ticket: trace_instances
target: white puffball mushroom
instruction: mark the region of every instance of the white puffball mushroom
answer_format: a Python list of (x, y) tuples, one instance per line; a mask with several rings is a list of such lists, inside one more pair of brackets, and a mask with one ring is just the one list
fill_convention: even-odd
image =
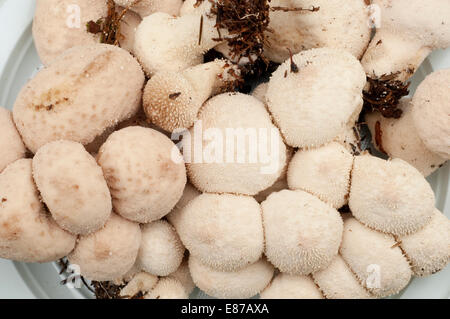
[(260, 295), (261, 299), (324, 299), (320, 291), (312, 279), (308, 276), (298, 276), (281, 273), (275, 277), (269, 285), (262, 291)]
[(327, 268), (312, 274), (314, 281), (319, 287), (322, 292), (327, 299), (370, 299), (374, 298), (360, 283), (356, 277), (340, 255), (337, 255), (332, 262)]
[(133, 277), (126, 285), (126, 286), (121, 289), (120, 294), (121, 298), (131, 298), (135, 296), (139, 293), (143, 293), (144, 295), (150, 291), (155, 287), (158, 282), (159, 278), (156, 276), (149, 274), (145, 272), (140, 272)]
[(138, 13), (141, 17), (145, 17), (153, 13), (158, 12), (163, 12), (174, 16), (178, 15), (181, 7), (183, 3), (183, 0), (114, 0), (115, 3), (123, 7), (129, 8), (132, 11)]
[(17, 261), (43, 263), (58, 260), (71, 252), (75, 245), (76, 237), (60, 228), (49, 215), (40, 200), (38, 191), (34, 183), (32, 175), (32, 159), (19, 159), (8, 166), (0, 175), (0, 257)]
[(26, 146), (34, 153), (40, 147), (49, 142), (62, 139), (75, 141), (86, 145), (102, 134), (109, 128), (124, 120), (129, 118), (136, 114), (140, 106), (144, 81), (144, 75), (138, 62), (126, 51), (115, 46), (100, 44), (90, 46), (83, 46), (72, 48), (59, 57), (48, 67), (43, 69), (21, 89), (14, 105), (13, 115), (16, 126)]
[[(112, 196), (114, 210), (123, 217), (141, 223), (148, 223), (160, 219), (169, 213), (181, 197), (186, 183), (186, 173), (184, 163), (177, 160), (182, 157), (173, 143), (169, 138), (155, 130), (148, 128), (131, 126), (112, 133), (102, 146), (97, 157), (97, 161), (102, 168)], [(177, 159), (172, 156), (173, 150), (177, 152)]]
[(144, 296), (144, 299), (188, 299), (188, 295), (185, 290), (182, 284), (177, 280), (173, 278), (169, 277), (165, 277), (160, 279), (156, 285), (149, 293)]
[(427, 276), (435, 273), (445, 268), (450, 261), (450, 220), (437, 209), (434, 212), (430, 223), (425, 226), (424, 228), (413, 234), (399, 238), (400, 245), (410, 261), (413, 271), (416, 276)]
[(193, 279), (198, 288), (210, 296), (222, 299), (243, 299), (253, 297), (262, 291), (270, 282), (274, 273), (274, 268), (270, 263), (263, 259), (261, 259), (255, 263), (247, 266), (239, 271), (233, 272), (221, 272), (208, 267), (203, 264), (196, 258), (191, 255), (189, 258), (189, 268)]
[(292, 64), (290, 59), (286, 61), (272, 74), (266, 95), (267, 104), (275, 123), (279, 128), (288, 146), (303, 148), (310, 147), (317, 147), (331, 141), (346, 131), (347, 125), (361, 109), (363, 103), (362, 96), (362, 91), (366, 81), (366, 76), (359, 61), (349, 53), (338, 49), (321, 48), (304, 51), (292, 57)]
[(183, 243), (192, 255), (199, 259), (204, 264), (214, 269), (224, 271), (232, 271), (240, 269), (255, 262), (261, 258), (264, 248), (264, 237), (260, 205), (252, 197), (227, 194), (205, 194), (197, 197), (187, 204), (180, 213), (175, 224), (178, 232)]
[(355, 157), (352, 173), (349, 207), (355, 218), (364, 224), (379, 231), (401, 236), (415, 232), (422, 228), (430, 221), (434, 210), (435, 198), (432, 188), (419, 171), (401, 159), (395, 159), (387, 161), (367, 154)]
[(142, 239), (137, 260), (138, 264), (141, 266), (142, 270), (153, 275), (162, 276), (166, 276), (176, 271), (180, 265), (182, 261), (185, 249), (180, 240), (173, 226), (166, 221), (160, 220), (142, 226)]
[(111, 214), (112, 206), (110, 193), (101, 169), (93, 158), (80, 143), (62, 140), (49, 143), (40, 148), (33, 159), (33, 176), (43, 199), (53, 217), (60, 227), (72, 233), (85, 235), (93, 232), (103, 227)]
[(110, 281), (124, 276), (133, 266), (137, 257), (141, 239), (141, 230), (138, 224), (127, 220), (113, 213), (103, 228), (96, 232), (91, 234), (79, 237), (75, 249), (69, 254), (68, 259), (70, 263), (79, 266), (81, 274), (87, 279), (99, 281)]
[(316, 196), (323, 201), (333, 206), (334, 208), (339, 209), (347, 203), (350, 185), (350, 173), (352, 169), (353, 161), (353, 157), (347, 149), (340, 144), (334, 142), (316, 149), (306, 150), (299, 150), (294, 156), (289, 165), (288, 174), (288, 184), (290, 189), (295, 190), (302, 190), (310, 193)]
[(166, 216), (167, 220), (176, 228), (178, 226), (176, 226), (183, 208), (192, 200), (201, 194), (192, 184), (188, 183), (187, 183), (183, 192), (182, 196), (171, 212)]
[(261, 204), (263, 212), (263, 221), (266, 241), (265, 254), (270, 262), (282, 272), (294, 275), (307, 275), (313, 272), (326, 268), (337, 254), (342, 235), (343, 223), (338, 211), (314, 196), (302, 191), (283, 190), (272, 194)]
[(195, 288), (195, 284), (194, 283), (191, 275), (189, 269), (188, 261), (188, 257), (185, 257), (183, 261), (177, 270), (168, 276), (168, 277), (173, 278), (177, 280), (182, 284), (185, 289), (187, 295), (190, 295)]
[(408, 262), (393, 236), (373, 230), (365, 226), (353, 218), (347, 218), (344, 223), (344, 230), (342, 244), (340, 248), (340, 252), (342, 257), (364, 287), (368, 289), (371, 293), (380, 298), (395, 294), (402, 290), (409, 283), (412, 273)]
[(0, 106), (0, 173), (10, 164), (17, 160), (25, 157), (26, 153), (26, 149), (12, 119), (12, 113), (8, 110)]

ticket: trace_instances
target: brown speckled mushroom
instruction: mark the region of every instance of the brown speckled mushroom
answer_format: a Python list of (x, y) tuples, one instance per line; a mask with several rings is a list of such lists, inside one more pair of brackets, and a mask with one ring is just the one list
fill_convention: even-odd
[(8, 165), (17, 160), (25, 157), (26, 149), (18, 132), (13, 121), (12, 115), (10, 111), (0, 106), (0, 172), (2, 172)]
[(323, 299), (322, 294), (310, 276), (298, 276), (281, 273), (272, 280), (272, 282), (260, 294), (261, 299)]

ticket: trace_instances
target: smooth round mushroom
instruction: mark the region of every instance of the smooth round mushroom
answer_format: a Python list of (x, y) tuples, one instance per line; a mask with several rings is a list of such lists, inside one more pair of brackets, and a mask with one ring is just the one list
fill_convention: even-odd
[(101, 168), (97, 164), (95, 160), (84, 148), (80, 143), (62, 140), (49, 143), (40, 148), (33, 159), (33, 175), (43, 200), (53, 217), (60, 227), (72, 233), (86, 235), (102, 228), (110, 216), (112, 208), (111, 196)]
[(121, 298), (131, 298), (135, 296), (140, 293), (144, 294), (144, 295), (150, 291), (155, 287), (159, 280), (157, 276), (152, 275), (145, 272), (140, 272), (133, 277), (126, 285), (126, 286), (121, 289), (120, 294)]
[(8, 166), (0, 175), (0, 257), (17, 261), (43, 263), (58, 260), (71, 252), (75, 245), (76, 237), (60, 228), (49, 215), (39, 198), (39, 194), (32, 177), (32, 159), (19, 159)]
[(174, 16), (178, 15), (181, 7), (183, 3), (183, 0), (114, 0), (115, 3), (123, 7), (126, 7), (144, 17), (156, 12), (163, 12)]
[(261, 204), (263, 212), (263, 221), (266, 241), (265, 254), (270, 262), (282, 272), (294, 275), (306, 275), (326, 268), (337, 254), (341, 240), (343, 227), (343, 222), (338, 211), (314, 196), (302, 191), (283, 190), (272, 194)]
[(178, 232), (183, 243), (192, 255), (211, 268), (222, 271), (235, 271), (255, 262), (261, 258), (264, 248), (264, 237), (260, 205), (252, 197), (227, 194), (202, 194), (197, 197), (187, 204), (180, 213), (175, 224)]
[(144, 299), (188, 299), (188, 295), (185, 290), (182, 284), (177, 280), (173, 278), (169, 277), (165, 277), (160, 279), (156, 285), (149, 293), (144, 296)]
[(338, 209), (347, 204), (347, 201), (350, 188), (350, 173), (352, 169), (353, 161), (353, 157), (347, 149), (340, 144), (333, 142), (317, 149), (305, 150), (299, 150), (294, 156), (289, 165), (288, 174), (288, 184), (290, 189), (297, 190), (303, 190), (316, 196), (323, 201)]
[(176, 279), (182, 284), (185, 289), (187, 295), (190, 295), (195, 288), (195, 284), (194, 283), (191, 275), (189, 269), (188, 261), (188, 257), (185, 257), (185, 258), (177, 270), (168, 276), (169, 277)]
[(377, 297), (381, 298), (398, 293), (409, 283), (412, 274), (409, 263), (393, 236), (373, 230), (365, 226), (353, 218), (347, 218), (344, 223), (344, 230), (342, 244), (340, 248), (340, 253), (344, 260), (365, 288)]
[(269, 187), (279, 178), (286, 162), (286, 147), (277, 128), (273, 125), (270, 116), (262, 103), (252, 96), (236, 93), (226, 93), (214, 97), (207, 101), (200, 112), (197, 124), (189, 131), (190, 139), (183, 143), (183, 150), (190, 158), (187, 162), (188, 174), (193, 185), (202, 192), (219, 193), (231, 193), (249, 195), (254, 195)]
[(203, 264), (196, 258), (191, 255), (189, 258), (189, 268), (193, 279), (198, 288), (210, 296), (222, 299), (243, 299), (253, 297), (262, 291), (270, 282), (273, 276), (274, 270), (273, 266), (265, 260), (262, 259), (236, 272), (221, 272), (208, 267)]
[(426, 276), (431, 275), (445, 268), (450, 261), (450, 220), (444, 215), (436, 209), (430, 222), (424, 228), (413, 234), (406, 236), (400, 237), (399, 241), (401, 247), (407, 256), (413, 271), (416, 276)]
[(262, 291), (260, 295), (261, 299), (324, 299), (320, 291), (312, 279), (308, 276), (298, 276), (281, 273), (275, 277), (269, 285)]
[[(169, 138), (153, 129), (135, 126), (131, 126), (114, 132), (100, 149), (97, 160), (102, 169), (112, 195), (114, 211), (126, 218), (141, 223), (148, 223), (160, 219), (169, 213), (181, 197), (186, 183), (186, 173), (184, 163), (180, 161), (174, 161), (181, 158), (177, 148)], [(176, 159), (171, 155), (176, 152)]]
[(428, 183), (419, 171), (399, 158), (387, 161), (367, 154), (355, 157), (352, 173), (351, 186), (349, 201), (349, 206), (355, 218), (371, 228), (395, 235), (404, 235), (416, 232), (430, 222), (434, 210), (435, 200), (433, 191)]
[(62, 139), (75, 141), (87, 145), (109, 128), (137, 113), (140, 104), (144, 79), (143, 73), (137, 61), (126, 51), (115, 46), (98, 44), (91, 46), (76, 47), (69, 50), (48, 67), (42, 70), (22, 88), (14, 105), (13, 115), (17, 128), (23, 139), (26, 146), (34, 153), (42, 146), (49, 142)]
[(77, 242), (75, 249), (69, 254), (68, 258), (71, 264), (78, 265), (80, 268), (81, 275), (90, 280), (103, 281), (110, 281), (124, 276), (133, 266), (137, 257), (141, 239), (141, 230), (138, 224), (127, 220), (113, 213), (108, 221), (103, 228), (96, 232), (88, 235), (80, 236)]
[(172, 225), (167, 222), (168, 221), (160, 220), (142, 226), (142, 239), (139, 251), (137, 262), (145, 272), (158, 276), (166, 276), (176, 271), (179, 267), (182, 261), (185, 249)]
[(19, 159), (24, 158), (26, 153), (26, 149), (12, 119), (12, 115), (10, 111), (2, 107), (0, 107), (0, 171), (1, 172), (10, 164)]
[(302, 148), (313, 147), (318, 147), (331, 141), (346, 131), (348, 123), (361, 108), (363, 103), (362, 96), (362, 91), (366, 81), (366, 76), (358, 60), (349, 53), (338, 49), (320, 48), (301, 52), (285, 62), (272, 74), (266, 95), (266, 101), (275, 123), (280, 129), (285, 141), (289, 146)]

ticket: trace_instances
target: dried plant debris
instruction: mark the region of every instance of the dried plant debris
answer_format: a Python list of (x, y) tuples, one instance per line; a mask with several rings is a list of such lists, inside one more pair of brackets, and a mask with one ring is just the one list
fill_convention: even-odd
[(91, 285), (94, 289), (93, 293), (94, 292), (96, 299), (143, 299), (144, 295), (142, 292), (138, 292), (135, 296), (121, 296), (121, 290), (127, 285), (118, 285), (111, 282), (92, 281)]
[(404, 83), (394, 79), (397, 75), (396, 73), (389, 75), (384, 75), (378, 79), (367, 78), (369, 86), (370, 86), (368, 91), (364, 91), (364, 108), (368, 111), (377, 111), (387, 118), (400, 118), (403, 112), (398, 108), (399, 102), (403, 97), (409, 95), (409, 87), (410, 83)]

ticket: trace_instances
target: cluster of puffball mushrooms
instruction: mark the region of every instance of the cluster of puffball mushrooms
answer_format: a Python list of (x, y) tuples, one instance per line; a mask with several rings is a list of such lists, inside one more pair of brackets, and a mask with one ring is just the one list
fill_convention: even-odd
[[(280, 64), (267, 81), (256, 87), (251, 95), (226, 90), (244, 65), (251, 63), (253, 57), (237, 58), (226, 39), (234, 33), (218, 26), (212, 10), (215, 1), (177, 0), (114, 0), (121, 19), (117, 45), (99, 43), (113, 29), (92, 31), (92, 21), (105, 21), (112, 1), (98, 0), (37, 0), (33, 31), (36, 48), (45, 67), (22, 88), (11, 112), (0, 108), (0, 257), (18, 261), (44, 263), (67, 257), (70, 263), (79, 265), (82, 277), (97, 282), (112, 282), (121, 287), (120, 297), (129, 298), (140, 295), (147, 299), (187, 298), (196, 286), (210, 296), (220, 298), (249, 298), (259, 294), (261, 298), (379, 298), (394, 295), (406, 287), (413, 276), (428, 276), (444, 268), (450, 260), (450, 220), (435, 208), (435, 195), (425, 178), (450, 158), (450, 70), (437, 71), (426, 78), (412, 97), (400, 100), (401, 118), (385, 118), (378, 112), (365, 112), (365, 119), (372, 133), (374, 146), (389, 156), (388, 161), (365, 152), (355, 152), (363, 107), (363, 91), (368, 89), (367, 78), (378, 79), (387, 74), (406, 82), (432, 50), (450, 46), (450, 3), (446, 0), (375, 0), (381, 12), (379, 26), (371, 40), (369, 0), (271, 0), (270, 18), (262, 54), (266, 60)], [(174, 142), (167, 136), (180, 129), (190, 129), (193, 135), (202, 133), (209, 128), (235, 128), (276, 129), (280, 168), (269, 174), (260, 174), (261, 163), (187, 163), (173, 160)], [(67, 26), (66, 6), (75, 4), (81, 8), (81, 28)], [(203, 56), (213, 49), (224, 57), (206, 63)], [(191, 128), (198, 119), (204, 123), (200, 133)]]

